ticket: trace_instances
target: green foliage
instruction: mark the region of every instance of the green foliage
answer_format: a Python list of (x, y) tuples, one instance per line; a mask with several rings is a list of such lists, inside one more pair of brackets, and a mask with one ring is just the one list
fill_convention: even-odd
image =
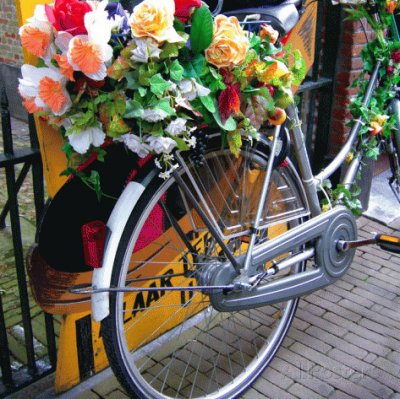
[(210, 11), (208, 7), (202, 6), (195, 11), (192, 21), (192, 24), (190, 34), (190, 42), (192, 50), (195, 54), (199, 54), (210, 46), (213, 36), (213, 19)]

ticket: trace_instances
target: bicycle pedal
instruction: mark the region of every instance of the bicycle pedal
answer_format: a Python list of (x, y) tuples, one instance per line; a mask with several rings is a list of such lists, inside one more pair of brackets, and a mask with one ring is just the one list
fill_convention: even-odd
[(384, 234), (379, 234), (375, 236), (376, 244), (382, 249), (391, 252), (400, 254), (400, 237), (393, 236)]

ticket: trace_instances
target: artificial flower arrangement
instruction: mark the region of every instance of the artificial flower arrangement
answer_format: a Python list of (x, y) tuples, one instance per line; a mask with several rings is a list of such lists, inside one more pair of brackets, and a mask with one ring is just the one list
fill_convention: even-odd
[[(348, 123), (348, 127), (352, 127), (355, 122), (361, 119), (363, 121), (360, 131), (363, 155), (376, 161), (380, 153), (382, 138), (390, 138), (396, 126), (396, 115), (390, 111), (391, 100), (396, 97), (396, 88), (400, 81), (400, 43), (396, 37), (388, 37), (387, 32), (392, 22), (392, 16), (400, 8), (400, 3), (396, 0), (376, 0), (375, 3), (380, 17), (379, 21), (371, 17), (369, 8), (372, 5), (365, 0), (332, 0), (333, 4), (344, 4), (348, 20), (359, 21), (364, 26), (366, 21), (374, 31), (374, 38), (366, 43), (361, 52), (361, 57), (363, 61), (363, 69), (357, 79), (353, 82), (352, 87), (357, 89), (357, 94), (351, 99), (350, 109), (353, 119)], [(362, 210), (361, 201), (357, 198), (362, 191), (356, 182), (350, 187), (340, 184), (333, 189), (331, 184), (328, 180), (324, 185), (330, 200), (322, 200), (323, 210), (331, 209), (331, 203), (342, 203), (346, 206), (356, 215), (360, 215)], [(364, 104), (364, 98), (369, 81), (369, 77), (372, 73), (375, 66), (375, 60), (381, 60), (381, 66), (379, 72), (379, 84), (369, 105)], [(346, 157), (349, 164), (354, 158), (354, 150)]]
[[(305, 65), (298, 51), (284, 51), (278, 40), (278, 33), (268, 25), (262, 25), (258, 33), (247, 32), (236, 18), (219, 15), (214, 18), (207, 6), (195, 0), (144, 0), (129, 13), (118, 2), (81, 0), (57, 0), (51, 5), (37, 5), (34, 14), (20, 30), (21, 41), (24, 48), (40, 59), (37, 66), (23, 65), (19, 88), (27, 111), (47, 119), (49, 124), (59, 127), (65, 139), (64, 149), (69, 161), (68, 174), (77, 174), (76, 165), (94, 153), (100, 160), (104, 157), (106, 147), (112, 142), (124, 142), (127, 148), (143, 158), (153, 153), (162, 178), (167, 178), (176, 166), (173, 153), (175, 149), (184, 151), (195, 149), (198, 128), (206, 126), (219, 128), (226, 138), (226, 142), (233, 154), (239, 154), (243, 136), (256, 139), (262, 126), (267, 124), (280, 125), (286, 120), (285, 108), (293, 101), (290, 89), (305, 77)], [(98, 187), (98, 176), (92, 173), (91, 177), (80, 175), (91, 187)]]
[[(346, 10), (351, 20), (367, 21), (375, 33), (375, 37), (366, 44), (362, 50), (361, 55), (364, 64), (362, 73), (353, 83), (353, 88), (358, 88), (358, 93), (353, 99), (350, 110), (355, 119), (363, 117), (364, 123), (359, 134), (370, 139), (364, 142), (364, 154), (370, 158), (376, 160), (379, 154), (380, 146), (378, 136), (390, 137), (396, 124), (396, 117), (389, 108), (390, 102), (396, 95), (396, 88), (400, 81), (400, 42), (394, 37), (389, 37), (385, 34), (392, 22), (392, 15), (400, 8), (400, 3), (396, 0), (376, 0), (376, 6), (379, 11), (380, 18), (379, 22), (371, 17), (366, 1), (348, 0), (344, 2), (347, 6)], [(379, 86), (374, 93), (374, 97), (368, 107), (362, 102), (369, 80), (369, 75), (373, 72), (374, 60), (381, 60), (381, 67), (379, 73)]]

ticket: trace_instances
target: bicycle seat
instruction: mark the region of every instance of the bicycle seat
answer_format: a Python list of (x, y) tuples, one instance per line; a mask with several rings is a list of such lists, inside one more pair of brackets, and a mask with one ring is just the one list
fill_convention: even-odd
[[(229, 3), (229, 10), (224, 8), (223, 13), (228, 16), (237, 16), (239, 20), (243, 20), (247, 15), (256, 14), (261, 14), (261, 20), (267, 22), (283, 36), (292, 30), (300, 18), (299, 8), (302, 4), (302, 0), (287, 0), (280, 2), (273, 1), (272, 3), (266, 4), (266, 1), (264, 0), (260, 6), (247, 8), (233, 9), (234, 4)], [(250, 2), (254, 5), (254, 1)], [(241, 3), (243, 7), (243, 1)], [(245, 1), (244, 3), (249, 3)]]

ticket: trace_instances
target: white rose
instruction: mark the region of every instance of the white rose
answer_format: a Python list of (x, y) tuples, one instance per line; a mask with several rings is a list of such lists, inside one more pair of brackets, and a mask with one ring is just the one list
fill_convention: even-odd
[(145, 157), (149, 154), (150, 150), (149, 146), (141, 141), (139, 137), (133, 134), (126, 134), (121, 137), (121, 138), (124, 143), (128, 148), (128, 149), (137, 154), (140, 158), (144, 158)]
[(176, 118), (175, 120), (171, 121), (167, 128), (164, 130), (168, 133), (173, 136), (177, 136), (187, 131), (186, 126), (187, 120), (183, 118)]
[(101, 146), (104, 142), (106, 136), (100, 127), (90, 127), (77, 133), (70, 134), (68, 137), (69, 142), (73, 148), (77, 153), (85, 154), (92, 144), (95, 148)]
[(176, 144), (176, 143), (173, 139), (165, 137), (159, 137), (149, 136), (146, 140), (146, 141), (151, 149), (153, 151), (157, 154), (165, 153), (168, 154), (175, 148)]

